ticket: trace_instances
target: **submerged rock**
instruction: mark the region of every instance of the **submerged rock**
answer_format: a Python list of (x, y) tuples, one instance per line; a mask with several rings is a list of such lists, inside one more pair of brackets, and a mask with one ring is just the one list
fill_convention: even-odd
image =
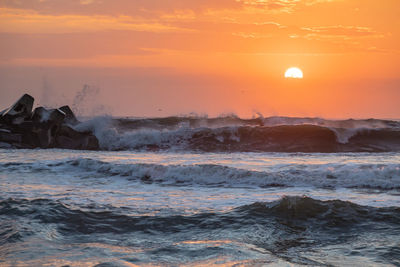
[(0, 113), (0, 143), (4, 145), (0, 147), (8, 147), (3, 144), (18, 148), (57, 148), (74, 149), (95, 150), (99, 149), (99, 144), (98, 139), (94, 136), (92, 132), (79, 132), (71, 127), (80, 123), (72, 111), (68, 106), (64, 106), (58, 109), (47, 109), (43, 107), (36, 107), (32, 114), (32, 110), (34, 99), (31, 95), (25, 94), (13, 105)]

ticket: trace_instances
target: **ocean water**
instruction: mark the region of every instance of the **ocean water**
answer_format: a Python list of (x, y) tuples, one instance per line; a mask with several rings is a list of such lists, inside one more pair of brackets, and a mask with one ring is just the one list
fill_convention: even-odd
[(101, 151), (80, 151), (53, 149), (0, 149), (0, 266), (400, 266), (400, 157), (397, 121), (365, 120), (328, 121), (320, 119), (276, 118), (245, 120), (233, 117), (215, 119), (174, 117), (165, 119), (129, 119), (95, 118), (80, 124), (76, 128), (93, 130), (100, 141)]

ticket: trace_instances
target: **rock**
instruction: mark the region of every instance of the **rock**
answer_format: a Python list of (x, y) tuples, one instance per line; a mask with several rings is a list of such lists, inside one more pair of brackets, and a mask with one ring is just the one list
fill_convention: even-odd
[(65, 119), (66, 115), (64, 112), (59, 109), (49, 109), (49, 110), (43, 107), (39, 107), (34, 109), (34, 111), (31, 118), (32, 121), (38, 123), (49, 123), (53, 124), (54, 123), (59, 124), (63, 123), (64, 119)]
[(96, 150), (100, 147), (97, 139), (94, 135), (89, 132), (79, 132), (66, 125), (62, 125), (60, 132), (56, 139), (56, 147), (61, 148), (79, 149)]
[(33, 97), (27, 94), (24, 94), (16, 103), (9, 108), (4, 110), (0, 113), (0, 121), (4, 123), (11, 124), (18, 124), (22, 123), (25, 119), (29, 118), (31, 115), (34, 99)]
[(21, 134), (13, 133), (11, 131), (3, 129), (0, 129), (0, 139), (2, 142), (11, 143), (11, 144), (16, 143), (18, 144), (21, 143), (22, 139), (22, 135)]
[(26, 121), (22, 123), (21, 123), (15, 131), (21, 133), (22, 135), (22, 139), (21, 146), (24, 148), (31, 148), (42, 147), (39, 137), (38, 132), (40, 132), (40, 126), (35, 123), (31, 121)]
[(34, 123), (32, 128), (32, 132), (36, 133), (39, 141), (39, 147), (44, 148), (53, 147), (55, 143), (55, 139), (59, 130), (60, 129), (65, 117), (65, 113), (58, 109), (54, 109), (48, 110), (42, 107), (39, 107), (34, 110), (32, 117), (32, 122)]
[(97, 138), (90, 132), (79, 132), (70, 127), (79, 123), (69, 106), (64, 106), (58, 109), (47, 109), (43, 107), (37, 107), (32, 114), (33, 98), (28, 95), (24, 95), (11, 107), (0, 113), (0, 141), (1, 147), (32, 148), (40, 147), (41, 148), (55, 148), (99, 150), (99, 143)]
[(80, 123), (77, 119), (70, 107), (67, 105), (63, 106), (58, 109), (62, 111), (65, 113), (65, 120), (64, 118), (65, 123), (72, 125), (75, 125)]

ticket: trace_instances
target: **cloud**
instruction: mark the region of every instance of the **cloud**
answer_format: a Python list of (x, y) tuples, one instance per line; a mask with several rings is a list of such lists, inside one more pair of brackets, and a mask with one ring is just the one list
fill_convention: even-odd
[(230, 28), (242, 29), (233, 33), (234, 35), (246, 38), (281, 37), (286, 36), (290, 38), (303, 38), (312, 40), (315, 39), (335, 39), (340, 40), (347, 39), (345, 40), (364, 38), (382, 38), (386, 35), (376, 31), (370, 27), (354, 26), (345, 26), (341, 25), (335, 26), (323, 26), (309, 27), (287, 26), (274, 22), (243, 24), (239, 26)]
[(381, 38), (385, 37), (385, 34), (379, 33), (371, 28), (369, 27), (353, 26), (349, 26), (337, 25), (339, 26), (307, 27), (300, 28), (307, 33), (303, 35), (304, 38), (312, 40), (315, 39), (325, 39), (350, 40), (354, 40), (362, 38)]
[(328, 35), (333, 36), (361, 36), (359, 37), (366, 36), (376, 36), (377, 32), (373, 30), (373, 29), (369, 27), (353, 26), (347, 26), (339, 25), (337, 26), (328, 26), (308, 27), (304, 27), (301, 29), (308, 31), (320, 34)]
[(34, 10), (42, 14), (60, 14), (109, 15), (123, 14), (132, 16), (153, 17), (162, 13), (171, 13), (180, 10), (190, 10), (197, 13), (203, 13), (209, 10), (238, 10), (249, 9), (253, 12), (293, 12), (296, 7), (306, 6), (344, 0), (217, 0), (171, 0), (167, 1), (153, 0), (56, 0), (1, 0), (0, 7), (11, 8)]
[[(364, 22), (371, 27), (356, 25), (363, 20), (347, 20), (335, 19), (321, 20), (321, 16), (328, 17), (330, 10), (317, 8), (311, 9), (306, 6), (343, 0), (221, 0), (217, 1), (205, 0), (174, 0), (168, 1), (148, 0), (20, 0), (0, 0), (0, 33), (1, 60), (28, 60), (52, 64), (56, 61), (67, 65), (82, 64), (88, 60), (97, 64), (92, 58), (100, 59), (103, 63), (122, 64), (121, 55), (133, 56), (125, 64), (130, 64), (130, 60), (140, 60), (150, 57), (156, 58), (161, 56), (160, 50), (187, 52), (212, 55), (219, 53), (243, 54), (272, 53), (304, 54), (317, 53), (343, 53), (388, 51), (392, 48), (387, 40), (390, 36), (377, 30), (382, 30), (380, 26)], [(316, 11), (316, 18), (311, 17), (300, 21), (302, 7), (306, 15)], [(281, 12), (298, 12), (290, 16)], [(341, 25), (346, 22), (355, 24)], [(353, 13), (345, 13), (349, 16)]]
[(19, 9), (0, 8), (0, 32), (7, 33), (54, 33), (58, 34), (62, 33), (85, 32), (119, 30), (124, 31), (165, 32), (189, 31), (188, 29), (180, 28), (155, 21), (156, 22), (137, 19), (132, 17), (123, 15), (115, 16), (96, 15), (92, 16), (76, 15), (54, 15), (40, 14), (34, 11), (23, 10)]
[(161, 13), (173, 12), (176, 10), (191, 10), (195, 12), (204, 11), (208, 9), (231, 9), (240, 8), (241, 4), (235, 0), (220, 0), (216, 1), (212, 0), (173, 0), (169, 1), (151, 0), (56, 0), (58, 1), (50, 0), (43, 1), (43, 0), (4, 0), (0, 2), (0, 7), (11, 8), (34, 10), (42, 14), (63, 14), (110, 15), (123, 14), (132, 16), (153, 17)]
[(342, 1), (340, 0), (236, 0), (246, 6), (264, 9), (264, 11), (271, 11), (275, 13), (278, 12), (290, 13), (294, 12), (297, 7), (304, 6), (309, 6), (322, 3), (327, 3), (337, 1)]

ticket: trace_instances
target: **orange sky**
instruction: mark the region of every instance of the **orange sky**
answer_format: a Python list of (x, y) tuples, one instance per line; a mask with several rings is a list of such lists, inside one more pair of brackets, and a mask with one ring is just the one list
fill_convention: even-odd
[[(96, 89), (95, 101), (86, 107), (85, 112), (88, 116), (99, 112), (110, 112), (114, 115), (147, 116), (161, 116), (194, 113), (216, 116), (223, 113), (234, 113), (248, 118), (258, 112), (266, 116), (275, 115), (338, 118), (400, 118), (400, 19), (400, 0), (168, 0), (0, 0), (0, 108), (5, 107), (22, 93), (27, 92), (35, 96), (41, 105), (73, 104), (74, 95), (87, 84)], [(283, 79), (285, 69), (295, 65), (304, 71), (304, 80)]]

